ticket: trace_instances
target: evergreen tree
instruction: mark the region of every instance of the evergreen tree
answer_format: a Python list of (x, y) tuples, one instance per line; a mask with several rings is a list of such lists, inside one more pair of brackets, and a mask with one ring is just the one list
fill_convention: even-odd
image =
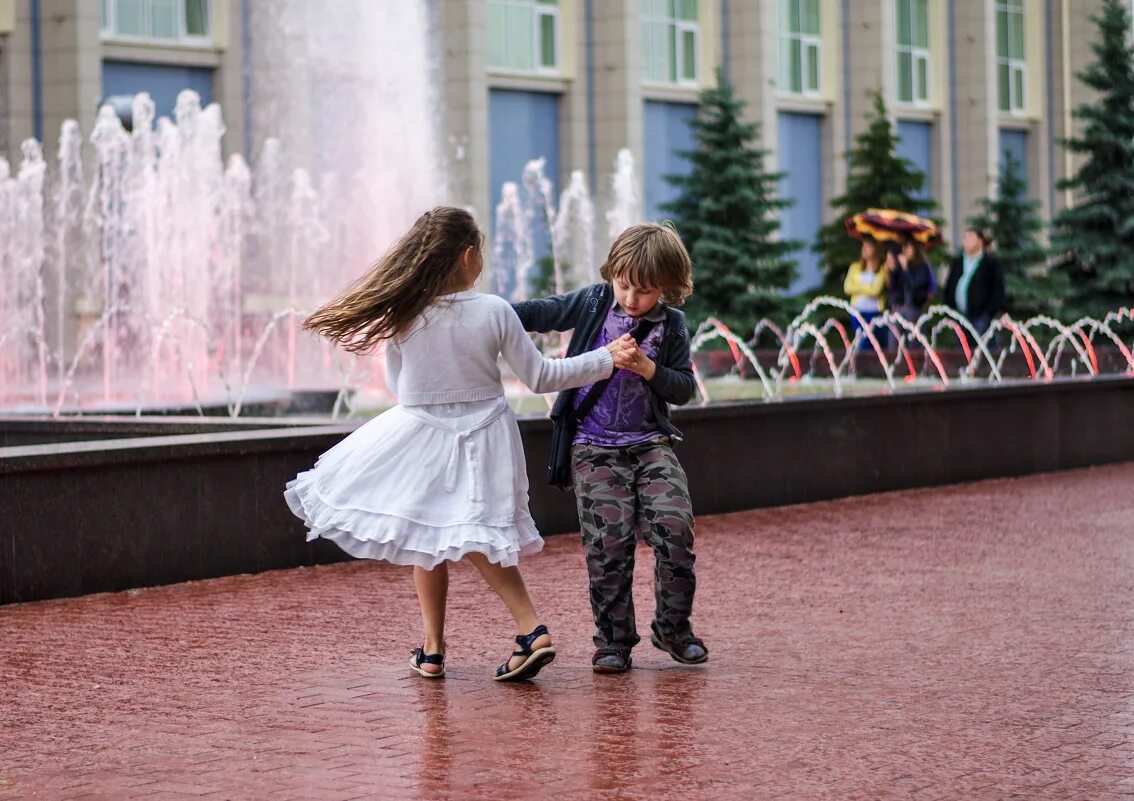
[(1038, 238), (1045, 225), (1039, 214), (1041, 202), (1027, 198), (1027, 186), (1022, 164), (1006, 150), (995, 198), (986, 198), (981, 201), (982, 212), (970, 219), (968, 224), (977, 229), (986, 229), (991, 232), (996, 254), (1004, 268), (1007, 312), (1020, 320), (1039, 314), (1052, 314), (1055, 303), (1065, 295), (1066, 278), (1062, 274), (1044, 269), (1046, 253)]
[(692, 163), (688, 176), (666, 175), (665, 179), (681, 191), (677, 200), (661, 207), (670, 214), (691, 255), (694, 266), (695, 292), (687, 304), (693, 326), (710, 316), (717, 317), (744, 337), (762, 317), (781, 318), (787, 307), (784, 293), (794, 279), (796, 263), (790, 256), (804, 244), (779, 238), (779, 211), (792, 203), (776, 196), (782, 174), (765, 172), (764, 159), (767, 151), (758, 148), (759, 126), (740, 121), (744, 105), (718, 70), (716, 87), (701, 92), (697, 117), (691, 123), (697, 149), (679, 153)]
[(1099, 37), (1091, 46), (1097, 60), (1077, 75), (1080, 80), (1097, 93), (1097, 101), (1077, 107), (1075, 117), (1084, 123), (1081, 135), (1064, 140), (1064, 147), (1087, 158), (1074, 176), (1060, 182), (1059, 187), (1075, 192), (1075, 205), (1059, 213), (1054, 223), (1053, 250), (1063, 258), (1057, 268), (1068, 277), (1067, 316), (1086, 314), (1099, 317), (1129, 302), (1134, 294), (1134, 107), (1134, 55), (1129, 44), (1130, 18), (1126, 3), (1119, 0), (1104, 0), (1102, 14), (1093, 18), (1099, 29)]
[(922, 215), (930, 214), (937, 206), (933, 200), (921, 195), (927, 183), (926, 176), (909, 161), (897, 155), (896, 147), (899, 140), (891, 125), (884, 99), (880, 91), (875, 91), (873, 113), (868, 115), (869, 124), (867, 129), (855, 137), (855, 145), (846, 155), (849, 169), (845, 193), (832, 201), (831, 205), (836, 213), (834, 220), (820, 229), (813, 250), (819, 254), (824, 280), (821, 291), (828, 294), (842, 295), (843, 280), (850, 264), (859, 258), (860, 244), (848, 236), (844, 224), (846, 218), (870, 208), (891, 209)]

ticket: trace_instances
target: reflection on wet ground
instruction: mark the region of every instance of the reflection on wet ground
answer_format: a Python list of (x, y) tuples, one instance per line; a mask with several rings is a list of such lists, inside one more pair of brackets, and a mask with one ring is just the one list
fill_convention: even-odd
[[(357, 562), (0, 609), (0, 798), (305, 798), (553, 799), (906, 797), (947, 798), (1117, 798), (1134, 793), (1134, 622), (1129, 610), (1134, 560), (1134, 464), (700, 519), (696, 627), (713, 654), (707, 666), (683, 667), (643, 642), (628, 676), (596, 676), (589, 671), (590, 626), (584, 565), (576, 537), (555, 537), (523, 569), (559, 647), (559, 658), (530, 685), (508, 686), (490, 681), (494, 667), (511, 649), (511, 625), (470, 568), (454, 570), (449, 616), (448, 677), (431, 682), (412, 675), (404, 663), (419, 636), (415, 596), (406, 570)], [(649, 627), (652, 558), (641, 546), (636, 585), (640, 630)]]

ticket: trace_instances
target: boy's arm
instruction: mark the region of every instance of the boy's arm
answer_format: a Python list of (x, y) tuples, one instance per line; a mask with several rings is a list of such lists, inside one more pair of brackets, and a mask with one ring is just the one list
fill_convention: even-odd
[(673, 350), (668, 366), (659, 362), (655, 364), (655, 373), (648, 383), (661, 399), (673, 405), (684, 405), (692, 399), (696, 392), (696, 383), (693, 375), (689, 334), (684, 315), (678, 312), (676, 319)]
[(513, 307), (525, 330), (530, 332), (545, 333), (552, 331), (568, 331), (576, 326), (586, 305), (590, 293), (595, 287), (585, 287), (567, 294), (515, 303)]

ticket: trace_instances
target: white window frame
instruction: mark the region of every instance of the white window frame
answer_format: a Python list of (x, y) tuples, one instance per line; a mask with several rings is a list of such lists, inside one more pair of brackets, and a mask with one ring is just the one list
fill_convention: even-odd
[[(203, 36), (188, 35), (185, 30), (186, 5), (184, 0), (177, 0), (178, 37), (174, 38), (147, 35), (121, 34), (116, 31), (118, 0), (103, 0), (107, 13), (101, 21), (100, 36), (103, 41), (138, 43), (159, 46), (177, 45), (202, 47), (213, 45), (213, 0), (204, 0), (207, 33)], [(151, 24), (152, 12), (152, 0), (143, 0), (144, 27), (148, 30)]]
[[(996, 66), (997, 108), (1000, 113), (1015, 116), (1024, 116), (1027, 111), (1028, 81), (1027, 70), (1027, 52), (1026, 3), (1017, 6), (998, 1), (995, 5), (995, 20), (999, 20), (1000, 12), (1004, 12), (1011, 17), (1017, 17), (1021, 30), (1021, 37), (1025, 48), (1023, 58), (1002, 57), (999, 52), (1000, 31), (996, 31)], [(1000, 104), (1000, 93), (999, 77), (1000, 69), (1005, 66), (1008, 68), (1008, 109), (1002, 108)], [(1008, 36), (1009, 45), (1011, 42), (1011, 32)], [(1020, 86), (1020, 93), (1017, 92), (1017, 82)]]
[[(651, 14), (648, 10), (641, 13), (641, 22), (644, 30), (647, 22), (664, 25), (672, 39), (674, 57), (673, 72), (676, 80), (658, 80), (648, 76), (649, 64), (643, 57), (643, 69), (644, 83), (692, 88), (699, 88), (701, 84), (701, 62), (702, 49), (700, 20), (686, 20), (681, 18), (675, 5), (674, 14)], [(693, 33), (693, 78), (686, 78), (683, 41), (686, 33)], [(699, 18), (704, 0), (698, 0), (697, 13)], [(669, 66), (667, 54), (666, 59), (667, 72)]]
[[(910, 83), (912, 96), (908, 99), (897, 98), (902, 105), (922, 108), (929, 107), (932, 102), (932, 54), (928, 43), (932, 41), (932, 34), (929, 30), (930, 26), (929, 1), (926, 6), (926, 15), (927, 45), (924, 47), (911, 44), (906, 46), (898, 41), (899, 32), (895, 29), (895, 69), (898, 91), (901, 87), (900, 56), (904, 53), (909, 54), (911, 65)], [(911, 28), (911, 40), (917, 27), (916, 10), (916, 0), (895, 0), (907, 5)], [(918, 73), (918, 64), (924, 64), (926, 77), (926, 96), (919, 96)]]
[[(493, 72), (520, 75), (558, 76), (562, 74), (562, 31), (559, 2), (552, 4), (538, 2), (538, 0), (489, 0), (489, 4), (507, 9), (512, 8), (528, 11), (532, 14), (532, 44), (533, 63), (530, 69), (499, 65), (488, 64), (488, 69)], [(542, 22), (544, 17), (553, 19), (555, 45), (555, 64), (551, 67), (543, 66)], [(504, 47), (508, 46), (507, 39)]]
[[(790, 4), (801, 0), (779, 0), (779, 44), (781, 55), (779, 62), (779, 88), (781, 92), (797, 97), (812, 98), (821, 98), (823, 94), (823, 42), (821, 34), (797, 33), (789, 30)], [(800, 42), (800, 64), (801, 87), (798, 92), (790, 86), (790, 65), (786, 64), (790, 43), (797, 40)], [(810, 56), (811, 51), (816, 53), (816, 74), (812, 76), (810, 70)], [(818, 7), (820, 15), (823, 9), (821, 2)], [(811, 89), (812, 77), (816, 88)], [(820, 16), (820, 31), (822, 28), (822, 17)]]

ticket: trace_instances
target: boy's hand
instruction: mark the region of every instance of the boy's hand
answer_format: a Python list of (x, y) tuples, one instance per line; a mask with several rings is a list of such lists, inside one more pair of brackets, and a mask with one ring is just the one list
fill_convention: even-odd
[(634, 361), (635, 355), (640, 352), (635, 345), (629, 345), (612, 354), (614, 358), (614, 365), (615, 369), (629, 369), (629, 367)]
[(652, 380), (656, 371), (656, 364), (637, 347), (633, 347), (624, 350), (614, 356), (615, 367), (637, 373), (647, 380)]

